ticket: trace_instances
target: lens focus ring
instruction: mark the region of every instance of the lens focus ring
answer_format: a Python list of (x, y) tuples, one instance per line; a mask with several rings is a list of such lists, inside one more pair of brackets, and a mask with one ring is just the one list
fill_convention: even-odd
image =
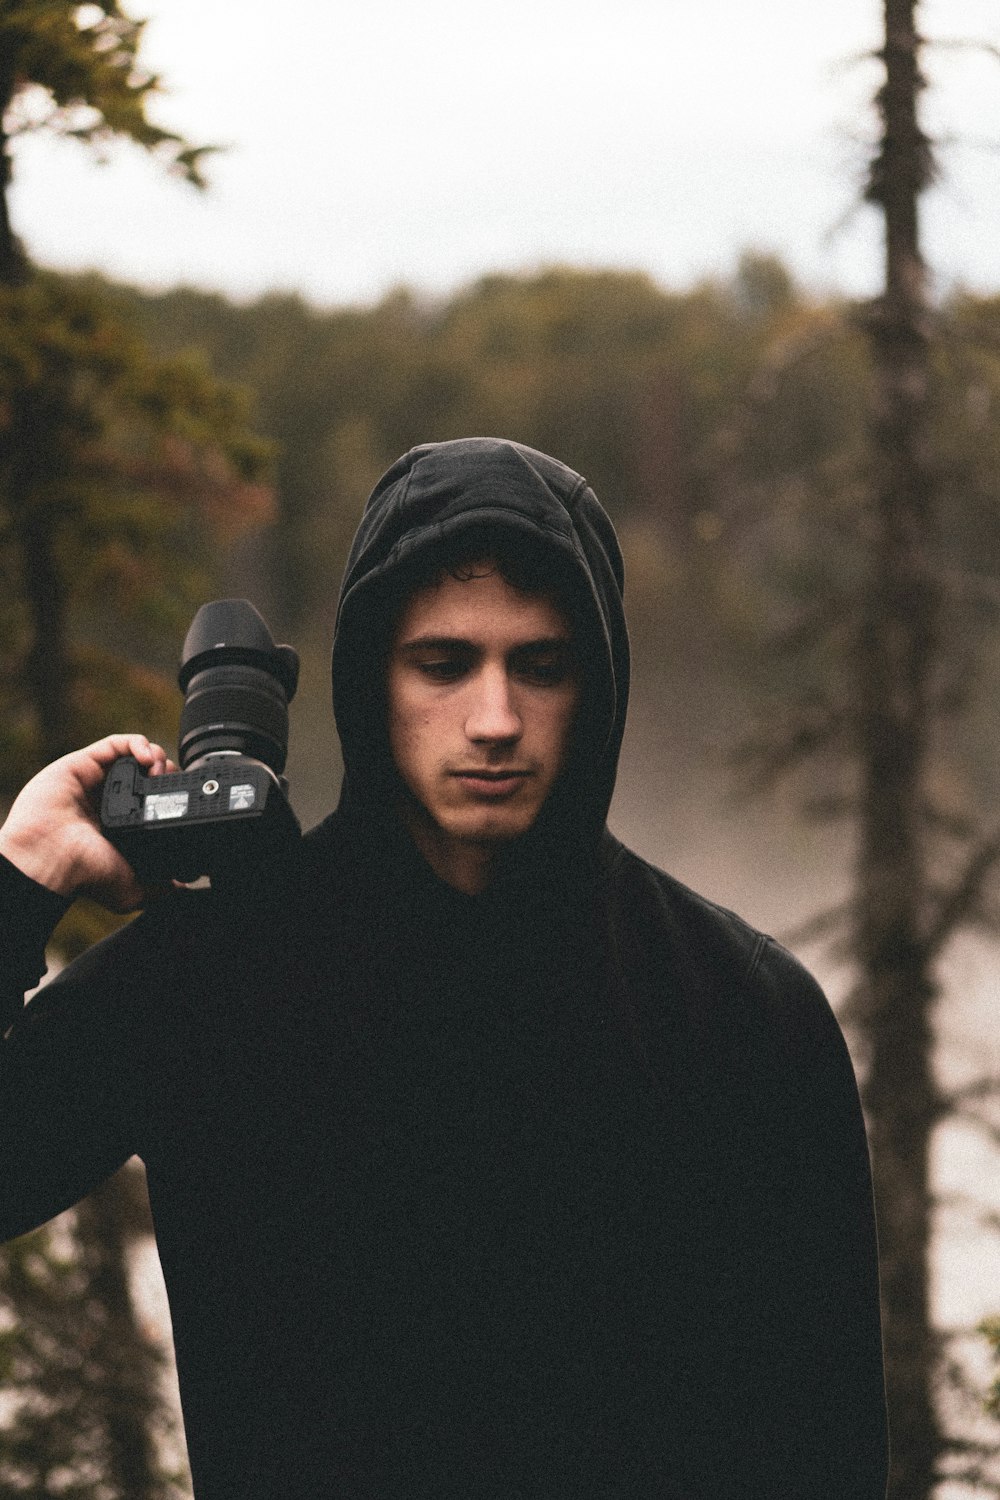
[(181, 715), (179, 748), (181, 764), (185, 767), (198, 757), (204, 741), (210, 739), (212, 750), (229, 750), (263, 760), (278, 775), (284, 768), (288, 735), (287, 701), (282, 687), (271, 674), (248, 665), (235, 664), (209, 668), (195, 675), (188, 686)]

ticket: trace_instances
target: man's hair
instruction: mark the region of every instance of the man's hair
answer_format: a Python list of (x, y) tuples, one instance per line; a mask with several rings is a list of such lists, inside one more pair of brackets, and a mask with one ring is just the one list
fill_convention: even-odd
[(533, 537), (486, 525), (469, 528), (437, 545), (423, 549), (412, 562), (402, 564), (394, 578), (389, 639), (390, 644), (403, 609), (416, 592), (436, 586), (448, 576), (463, 582), (496, 573), (517, 592), (527, 595), (547, 595), (575, 626), (580, 607), (575, 603), (572, 570), (553, 549), (539, 544)]

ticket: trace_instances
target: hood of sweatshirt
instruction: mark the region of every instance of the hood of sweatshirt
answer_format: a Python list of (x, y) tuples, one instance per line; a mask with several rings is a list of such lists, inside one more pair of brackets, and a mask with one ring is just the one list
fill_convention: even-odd
[(410, 450), (385, 473), (370, 495), (349, 556), (339, 599), (333, 655), (333, 701), (345, 768), (341, 808), (368, 821), (391, 818), (398, 785), (387, 748), (384, 686), (388, 651), (398, 611), (434, 558), (470, 543), (481, 556), (489, 556), (491, 544), (507, 555), (523, 556), (554, 585), (571, 616), (582, 675), (581, 707), (566, 770), (528, 838), (543, 861), (558, 853), (559, 864), (596, 849), (612, 795), (625, 720), (629, 682), (629, 648), (623, 608), (622, 556), (612, 524), (585, 479), (554, 458), (509, 440), (480, 437), (423, 445)]

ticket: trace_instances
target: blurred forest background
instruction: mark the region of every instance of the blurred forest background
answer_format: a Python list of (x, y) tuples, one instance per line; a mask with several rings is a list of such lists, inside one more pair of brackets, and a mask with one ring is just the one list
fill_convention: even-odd
[[(6, 215), (14, 136), (24, 128), (62, 131), (95, 146), (121, 134), (197, 185), (204, 153), (148, 121), (155, 84), (137, 63), (141, 31), (112, 1), (11, 0), (0, 9), (0, 162), (0, 796), (8, 802), (37, 766), (114, 728), (137, 727), (175, 746), (179, 701), (173, 677), (186, 624), (199, 602), (227, 593), (250, 597), (304, 660), (288, 765), (294, 804), (309, 824), (337, 797), (338, 763), (329, 705), (328, 655), (340, 569), (365, 497), (382, 470), (411, 444), (476, 433), (508, 436), (555, 454), (587, 476), (617, 523), (626, 554), (637, 685), (612, 825), (642, 853), (791, 942), (830, 985), (854, 1051), (869, 1117), (882, 1231), (890, 1395), (895, 1443), (892, 1500), (1000, 1493), (991, 1347), (1000, 1331), (982, 1318), (1000, 1308), (1000, 1184), (993, 1149), (1000, 1137), (1000, 1055), (990, 1006), (997, 996), (1000, 834), (995, 749), (1000, 728), (1000, 298), (956, 292), (932, 302), (922, 264), (917, 203), (931, 173), (931, 148), (919, 125), (920, 47), (913, 0), (886, 0), (880, 122), (865, 193), (886, 219), (886, 290), (867, 304), (806, 293), (776, 257), (747, 251), (731, 275), (672, 292), (640, 272), (572, 269), (486, 275), (438, 299), (399, 289), (373, 305), (320, 308), (288, 293), (241, 304), (185, 287), (153, 295), (91, 275), (67, 277), (30, 264)], [(0, 1497), (162, 1500), (188, 1493), (141, 1169), (134, 1163), (72, 1214), (0, 1251)], [(59, 928), (55, 957), (70, 958), (108, 927), (107, 916), (79, 904)]]

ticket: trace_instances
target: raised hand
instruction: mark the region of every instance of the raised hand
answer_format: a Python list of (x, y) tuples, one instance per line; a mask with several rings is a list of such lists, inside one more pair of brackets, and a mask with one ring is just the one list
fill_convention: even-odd
[(98, 816), (102, 786), (108, 770), (120, 756), (132, 755), (147, 773), (155, 775), (176, 769), (161, 746), (138, 734), (116, 734), (57, 759), (32, 778), (20, 792), (0, 830), (0, 853), (32, 879), (64, 897), (86, 894), (111, 910), (125, 913), (142, 905), (149, 893), (124, 858), (101, 833)]

